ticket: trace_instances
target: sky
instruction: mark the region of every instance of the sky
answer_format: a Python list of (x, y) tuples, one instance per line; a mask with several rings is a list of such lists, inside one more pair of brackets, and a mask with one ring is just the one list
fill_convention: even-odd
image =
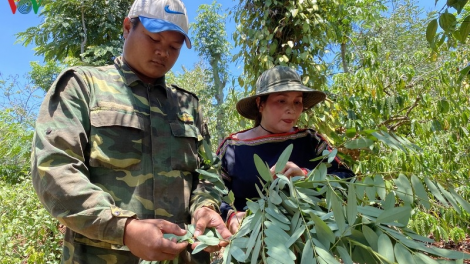
[[(18, 11), (13, 15), (7, 0), (0, 0), (0, 28), (2, 33), (0, 39), (0, 72), (4, 78), (9, 75), (23, 75), (30, 71), (30, 61), (37, 61), (43, 65), (43, 58), (34, 55), (33, 44), (26, 47), (19, 43), (15, 44), (16, 38), (15, 34), (25, 30), (30, 27), (36, 26), (41, 23), (42, 18), (37, 14), (32, 11), (28, 14), (21, 14)], [(194, 64), (201, 60), (194, 49), (188, 50), (185, 45), (177, 62), (173, 68), (174, 73), (182, 72), (181, 67), (184, 66), (188, 69), (192, 69)], [(194, 22), (197, 13), (197, 9), (200, 4), (211, 4), (213, 0), (186, 0), (185, 3), (190, 23)], [(434, 0), (421, 0), (417, 3), (428, 11), (434, 10)], [(223, 10), (237, 3), (233, 0), (218, 0), (222, 5)], [(227, 34), (231, 39), (231, 34), (235, 28), (235, 23), (232, 21), (227, 21)], [(241, 72), (241, 70), (233, 65), (231, 67), (232, 74), (236, 71)], [(438, 4), (441, 2), (444, 0), (440, 0)]]

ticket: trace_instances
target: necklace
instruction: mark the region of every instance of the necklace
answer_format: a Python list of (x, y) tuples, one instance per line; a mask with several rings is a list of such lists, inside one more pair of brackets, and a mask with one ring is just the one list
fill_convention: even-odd
[(259, 125), (262, 129), (271, 134), (275, 134), (275, 133), (268, 130), (264, 128), (261, 124), (261, 122)]

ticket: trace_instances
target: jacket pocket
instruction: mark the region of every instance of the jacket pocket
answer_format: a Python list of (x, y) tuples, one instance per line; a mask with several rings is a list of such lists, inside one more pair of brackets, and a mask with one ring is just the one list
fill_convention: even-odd
[(171, 165), (172, 169), (193, 172), (198, 168), (198, 142), (203, 139), (199, 130), (196, 126), (189, 124), (175, 122), (170, 124), (172, 135), (171, 140), (173, 141), (171, 145)]
[(115, 111), (117, 110), (92, 110), (90, 114), (91, 129), (90, 134), (90, 157), (89, 164), (93, 167), (104, 167), (114, 169), (139, 170), (141, 166), (145, 123), (144, 118), (134, 113)]

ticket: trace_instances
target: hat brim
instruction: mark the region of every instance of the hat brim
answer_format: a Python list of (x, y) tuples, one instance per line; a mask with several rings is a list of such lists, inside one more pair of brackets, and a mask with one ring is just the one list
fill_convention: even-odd
[(255, 120), (258, 115), (259, 111), (256, 102), (256, 98), (260, 96), (267, 95), (274, 93), (287, 92), (303, 92), (303, 103), (304, 111), (311, 108), (322, 101), (326, 99), (326, 94), (320, 91), (314, 90), (310, 88), (300, 84), (288, 85), (283, 84), (270, 87), (269, 89), (265, 91), (252, 96), (246, 97), (237, 101), (236, 108), (239, 114), (248, 119)]
[(180, 27), (175, 24), (165, 20), (152, 18), (145, 17), (143, 16), (139, 16), (139, 18), (142, 24), (145, 28), (147, 30), (152, 33), (157, 33), (165, 31), (175, 31), (180, 33), (184, 35), (185, 39), (185, 42), (188, 49), (191, 49), (192, 45), (190, 40), (188, 36), (181, 27)]

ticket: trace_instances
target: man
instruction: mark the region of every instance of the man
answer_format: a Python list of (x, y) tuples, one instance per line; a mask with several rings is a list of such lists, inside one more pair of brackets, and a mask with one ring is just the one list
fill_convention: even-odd
[[(138, 263), (144, 260), (169, 260), (179, 256), (179, 263), (209, 263), (207, 251), (203, 256), (191, 255), (187, 250), (187, 242), (179, 243), (163, 238), (163, 233), (170, 233), (181, 236), (185, 234), (184, 225), (193, 220), (196, 226), (195, 236), (202, 234), (207, 227), (215, 227), (225, 239), (230, 235), (217, 211), (220, 202), (217, 197), (210, 196), (212, 186), (200, 180), (196, 171), (204, 162), (200, 150), (209, 137), (200, 115), (198, 100), (196, 96), (176, 86), (166, 87), (165, 74), (174, 66), (184, 42), (191, 49), (185, 6), (178, 0), (135, 0), (123, 25), (125, 42), (122, 56), (115, 59), (114, 65), (99, 67), (75, 67), (62, 72), (50, 89), (40, 108), (33, 145), (32, 164), (33, 185), (41, 201), (49, 212), (67, 227), (64, 242), (62, 263)], [(209, 253), (220, 247), (206, 248)]]

